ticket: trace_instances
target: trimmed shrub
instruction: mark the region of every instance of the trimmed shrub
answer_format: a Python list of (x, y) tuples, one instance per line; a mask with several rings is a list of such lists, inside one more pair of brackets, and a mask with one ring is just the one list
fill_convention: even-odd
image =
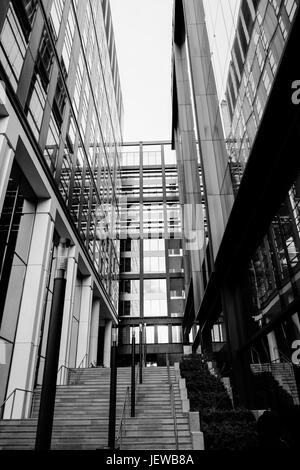
[(241, 409), (233, 410), (231, 401), (223, 383), (219, 378), (214, 376), (209, 372), (207, 364), (202, 356), (197, 355), (193, 355), (184, 359), (180, 364), (181, 376), (186, 379), (189, 400), (192, 411), (199, 411), (200, 417), (201, 428), (204, 434), (205, 446), (205, 450), (247, 450), (258, 448), (259, 444), (259, 439), (256, 430), (256, 423), (253, 414), (247, 410)]

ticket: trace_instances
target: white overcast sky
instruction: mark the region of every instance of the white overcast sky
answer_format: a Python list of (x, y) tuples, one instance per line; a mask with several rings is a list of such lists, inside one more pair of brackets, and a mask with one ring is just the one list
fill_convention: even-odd
[[(173, 0), (110, 0), (114, 27), (124, 106), (124, 142), (147, 140), (171, 140), (171, 60)], [(233, 24), (236, 20), (240, 0), (204, 0), (210, 40), (220, 99), (223, 98), (232, 41), (234, 34)]]

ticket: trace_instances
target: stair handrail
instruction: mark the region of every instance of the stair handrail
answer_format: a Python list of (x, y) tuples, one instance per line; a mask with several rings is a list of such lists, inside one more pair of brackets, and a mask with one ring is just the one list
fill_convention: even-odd
[(261, 366), (262, 365), (260, 360), (260, 356), (258, 352), (255, 348), (251, 347), (250, 351), (252, 360), (252, 363), (255, 364), (254, 362), (253, 355), (253, 351), (256, 355), (258, 360), (258, 364)]
[[(71, 369), (70, 367), (63, 365), (61, 365), (58, 370), (57, 373), (57, 377), (63, 368), (64, 369), (68, 371), (72, 370)], [(61, 375), (60, 378), (61, 380)]]
[(76, 368), (78, 368), (78, 369), (82, 367), (82, 365), (88, 356), (87, 352), (83, 357), (80, 363), (79, 364)]
[(170, 394), (171, 402), (172, 414), (174, 426), (175, 441), (176, 447), (177, 451), (179, 447), (178, 442), (178, 429), (176, 411), (175, 403), (174, 388), (171, 379), (170, 371), (170, 367), (168, 353), (166, 353), (166, 363), (167, 367), (168, 381)]
[(130, 388), (128, 385), (126, 388), (125, 395), (123, 403), (121, 416), (118, 429), (116, 436), (116, 449), (121, 449), (122, 445), (123, 433), (126, 434), (126, 419), (127, 405), (129, 405)]
[(135, 403), (137, 403), (137, 398), (138, 392), (139, 386), (138, 388), (139, 382), (139, 364), (137, 363), (135, 367), (136, 367), (135, 376)]
[[(12, 418), (15, 402), (16, 394), (19, 391), (26, 393), (29, 393), (34, 394), (36, 391), (26, 389), (16, 388), (15, 388), (8, 396), (3, 402), (0, 406), (0, 411), (2, 410), (10, 398), (13, 396), (13, 401), (10, 413), (10, 421)], [(23, 419), (23, 409), (21, 418)], [(3, 419), (2, 417), (1, 419)]]
[[(293, 364), (291, 359), (276, 346), (273, 349), (274, 353), (276, 350), (279, 356), (279, 362), (281, 357), (285, 363)], [(274, 359), (271, 363), (278, 363), (278, 359)]]

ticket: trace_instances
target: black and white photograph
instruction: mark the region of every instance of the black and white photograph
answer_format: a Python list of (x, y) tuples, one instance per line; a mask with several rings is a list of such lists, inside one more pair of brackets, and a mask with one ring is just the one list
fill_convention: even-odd
[(300, 13), (300, 0), (0, 0), (0, 463), (5, 455), (37, 457), (42, 452), (88, 463), (87, 456), (103, 468), (149, 468), (156, 465), (199, 467), (226, 450), (227, 459), (243, 450), (254, 456), (264, 451), (270, 458), (278, 453), (289, 456), (300, 447)]

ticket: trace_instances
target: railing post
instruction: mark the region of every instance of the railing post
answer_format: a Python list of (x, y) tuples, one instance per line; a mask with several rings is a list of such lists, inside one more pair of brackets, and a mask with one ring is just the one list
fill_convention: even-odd
[(116, 400), (117, 378), (117, 369), (116, 365), (117, 347), (117, 328), (113, 326), (112, 332), (112, 336), (111, 359), (111, 364), (110, 387), (110, 397), (109, 420), (109, 426), (108, 445), (109, 449), (115, 450), (115, 439), (116, 417)]
[(139, 326), (139, 383), (142, 384), (143, 382), (143, 377), (142, 373), (143, 365), (143, 327), (141, 323)]
[(17, 390), (16, 388), (13, 395), (13, 401), (11, 409), (10, 418), (11, 420), (12, 418), (14, 408), (15, 398)]
[(133, 330), (132, 339), (132, 355), (131, 374), (131, 417), (135, 417), (135, 334)]
[(146, 322), (144, 325), (144, 336), (143, 334), (144, 341), (143, 339), (144, 343), (144, 367), (148, 366), (147, 365), (147, 337)]

